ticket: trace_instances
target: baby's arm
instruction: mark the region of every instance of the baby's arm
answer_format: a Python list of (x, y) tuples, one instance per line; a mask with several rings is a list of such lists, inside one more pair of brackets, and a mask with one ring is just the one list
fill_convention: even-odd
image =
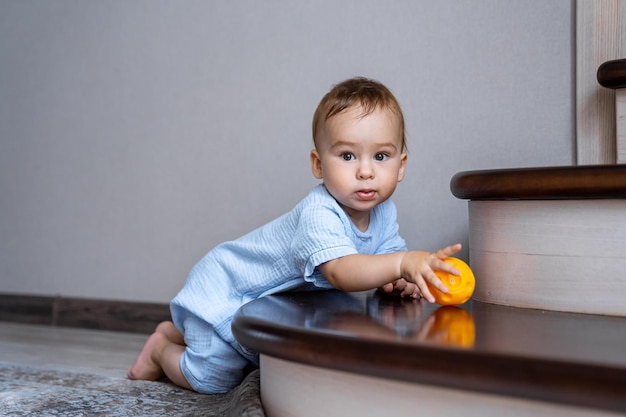
[(421, 251), (397, 252), (388, 254), (372, 255), (356, 254), (347, 256), (329, 261), (319, 266), (320, 270), (325, 278), (336, 288), (345, 291), (362, 291), (381, 287), (400, 278), (417, 285), (422, 295), (430, 302), (434, 302), (435, 300), (426, 283), (428, 282), (443, 292), (449, 291), (435, 274), (434, 270), (442, 270), (456, 275), (460, 272), (442, 260), (461, 250), (461, 244), (455, 244), (432, 253)]

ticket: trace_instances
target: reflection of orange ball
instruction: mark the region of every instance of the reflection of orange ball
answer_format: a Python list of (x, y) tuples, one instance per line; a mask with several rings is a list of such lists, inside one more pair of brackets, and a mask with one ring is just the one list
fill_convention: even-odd
[(454, 306), (444, 306), (439, 308), (433, 313), (434, 321), (433, 326), (429, 333), (428, 338), (434, 342), (462, 347), (470, 347), (474, 345), (475, 337), (475, 324), (471, 313), (461, 308)]
[(428, 283), (428, 287), (435, 298), (436, 302), (441, 305), (456, 305), (464, 303), (472, 296), (475, 286), (475, 279), (472, 271), (468, 265), (463, 261), (457, 258), (450, 257), (443, 261), (450, 264), (460, 272), (459, 276), (454, 275), (443, 271), (436, 270), (435, 272), (444, 285), (449, 289), (448, 293), (443, 293)]

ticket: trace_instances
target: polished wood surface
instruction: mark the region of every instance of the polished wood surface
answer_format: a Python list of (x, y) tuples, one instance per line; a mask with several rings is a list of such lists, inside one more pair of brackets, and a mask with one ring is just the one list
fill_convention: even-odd
[(597, 79), (600, 84), (605, 87), (615, 89), (626, 88), (626, 59), (618, 59), (605, 62), (598, 67), (597, 74)]
[(247, 348), (269, 356), (305, 364), (404, 381), (617, 411), (626, 412), (626, 318), (554, 312), (500, 306), (471, 301), (459, 307), (441, 307), (419, 300), (404, 299), (375, 292), (346, 293), (334, 291), (289, 293), (265, 297), (244, 305), (234, 317), (233, 331), (238, 341)]
[(485, 200), (490, 199), (597, 199), (626, 198), (626, 165), (563, 166), (534, 168), (504, 169), (471, 171), (461, 172), (453, 176), (450, 183), (451, 192), (457, 197), (463, 199)]

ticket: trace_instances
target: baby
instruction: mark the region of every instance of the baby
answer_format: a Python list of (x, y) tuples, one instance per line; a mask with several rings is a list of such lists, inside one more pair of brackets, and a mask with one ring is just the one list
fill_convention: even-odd
[(439, 270), (458, 275), (459, 271), (442, 260), (461, 250), (461, 244), (456, 244), (433, 252), (407, 251), (405, 242), (398, 233), (395, 204), (389, 199), (404, 176), (407, 159), (403, 113), (395, 97), (385, 86), (374, 80), (359, 77), (347, 80), (333, 87), (321, 100), (313, 117), (313, 138), (315, 147), (310, 156), (313, 176), (323, 181), (289, 212), (236, 240), (220, 244), (205, 255), (191, 271), (183, 288), (171, 302), (172, 322), (162, 322), (148, 340), (128, 374), (131, 379), (156, 380), (164, 374), (177, 385), (203, 393), (222, 393), (241, 383), (248, 365), (258, 365), (258, 356), (238, 343), (231, 332), (232, 317), (240, 306), (262, 296), (303, 287), (334, 288), (349, 292), (381, 288), (386, 292), (399, 291), (401, 296), (422, 297), (435, 302), (426, 282), (446, 293), (447, 289), (433, 272)]

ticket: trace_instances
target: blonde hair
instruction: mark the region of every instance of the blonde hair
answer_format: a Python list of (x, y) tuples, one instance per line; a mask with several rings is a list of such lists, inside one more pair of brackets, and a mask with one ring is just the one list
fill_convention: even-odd
[(401, 148), (403, 152), (406, 151), (406, 138), (404, 118), (400, 105), (395, 97), (388, 88), (381, 83), (375, 80), (362, 77), (355, 77), (344, 81), (334, 86), (321, 100), (313, 116), (312, 128), (313, 140), (316, 143), (317, 132), (322, 123), (347, 109), (356, 105), (360, 105), (363, 110), (361, 117), (367, 116), (378, 109), (382, 109), (389, 110), (397, 116), (399, 121), (402, 133), (402, 143)]

